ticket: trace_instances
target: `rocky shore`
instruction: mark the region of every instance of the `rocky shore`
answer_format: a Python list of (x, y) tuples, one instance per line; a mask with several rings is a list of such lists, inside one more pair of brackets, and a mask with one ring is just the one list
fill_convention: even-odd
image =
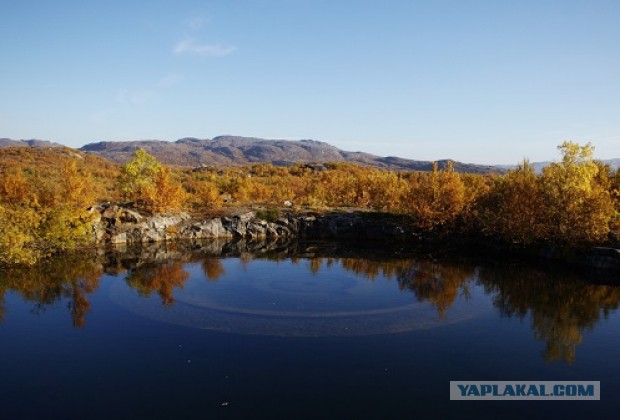
[(298, 213), (290, 211), (279, 214), (271, 214), (268, 221), (256, 211), (247, 211), (231, 216), (196, 219), (185, 213), (145, 216), (133, 210), (113, 204), (104, 204), (91, 210), (95, 212), (94, 231), (96, 242), (104, 243), (134, 245), (181, 239), (239, 239), (284, 238), (341, 239), (367, 239), (397, 241), (411, 240), (416, 237), (415, 232), (396, 220), (392, 220), (388, 217), (377, 217), (370, 213), (350, 212), (352, 213), (334, 212), (322, 214), (303, 212)]
[[(391, 215), (361, 212), (329, 212), (322, 214), (307, 212), (286, 211), (263, 214), (259, 211), (244, 211), (234, 215), (197, 219), (184, 212), (165, 215), (143, 215), (132, 209), (109, 203), (91, 209), (94, 215), (93, 230), (96, 243), (131, 247), (148, 245), (156, 242), (185, 240), (200, 241), (212, 241), (216, 240), (235, 241), (306, 239), (313, 240), (321, 239), (336, 240), (371, 241), (378, 246), (382, 243), (401, 243), (416, 247), (463, 247), (464, 252), (472, 249), (467, 240), (453, 240), (448, 244), (445, 239), (423, 237), (404, 219)], [(609, 247), (591, 247), (586, 249), (570, 250), (553, 247), (545, 247), (538, 249), (515, 250), (478, 241), (472, 243), (483, 252), (495, 255), (514, 253), (556, 260), (603, 269), (620, 270), (620, 249)]]

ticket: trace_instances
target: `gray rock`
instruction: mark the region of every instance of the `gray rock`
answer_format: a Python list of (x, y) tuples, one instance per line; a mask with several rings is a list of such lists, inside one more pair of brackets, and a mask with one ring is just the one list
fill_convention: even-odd
[(225, 228), (220, 217), (206, 221), (193, 223), (185, 228), (182, 232), (181, 236), (195, 239), (218, 238), (232, 237), (232, 234), (227, 230)]
[(253, 239), (258, 238), (262, 238), (266, 237), (266, 222), (263, 224), (259, 222), (254, 222), (256, 223), (249, 223), (247, 226), (246, 233), (246, 237)]
[(119, 219), (122, 223), (139, 223), (143, 221), (144, 217), (137, 212), (132, 210), (126, 209), (124, 209), (120, 212)]
[(121, 232), (117, 234), (115, 234), (110, 236), (109, 241), (110, 243), (115, 244), (126, 244), (127, 242), (127, 233), (125, 232)]
[(252, 211), (244, 213), (234, 217), (236, 218), (242, 223), (246, 223), (256, 218), (256, 213)]
[(115, 204), (107, 203), (92, 210), (95, 214), (93, 225), (93, 234), (97, 241), (118, 244), (142, 244), (179, 239), (212, 239), (221, 238), (258, 239), (267, 237), (272, 238), (289, 238), (295, 236), (310, 238), (351, 238), (384, 239), (402, 238), (409, 234), (409, 230), (395, 223), (388, 221), (379, 222), (375, 219), (370, 219), (357, 213), (334, 213), (322, 215), (302, 214), (286, 214), (281, 216), (274, 222), (258, 219), (256, 213), (252, 211), (243, 213), (236, 216), (216, 218), (202, 221), (191, 221), (191, 216), (185, 213), (145, 216), (133, 210), (121, 207)]

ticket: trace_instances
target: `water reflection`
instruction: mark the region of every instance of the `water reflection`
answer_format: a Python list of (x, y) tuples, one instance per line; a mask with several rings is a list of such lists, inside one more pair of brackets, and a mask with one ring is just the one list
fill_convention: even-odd
[(69, 311), (74, 326), (80, 328), (85, 325), (86, 314), (91, 310), (87, 295), (94, 292), (99, 287), (99, 279), (103, 272), (103, 268), (100, 262), (78, 254), (61, 257), (43, 262), (35, 268), (0, 270), (0, 301), (3, 301), (4, 295), (7, 291), (13, 291), (19, 293), (24, 300), (35, 303), (31, 312), (38, 314), (45, 312), (46, 307), (61, 302), (65, 303)]
[(464, 262), (459, 264), (450, 264), (440, 263), (430, 260), (423, 260), (419, 261), (410, 261), (405, 271), (398, 275), (398, 280), (401, 290), (408, 290), (413, 292), (419, 301), (428, 301), (436, 307), (441, 318), (445, 318), (447, 309), (451, 307), (458, 296), (463, 296), (465, 300), (469, 300), (470, 296), (470, 289), (469, 280), (472, 280), (476, 270), (475, 266)]
[(493, 303), (502, 316), (517, 317), (523, 320), (529, 317), (537, 339), (544, 340), (546, 344), (544, 355), (546, 361), (563, 360), (570, 363), (574, 361), (576, 356), (576, 348), (582, 341), (584, 332), (593, 329), (600, 320), (607, 318), (611, 311), (617, 309), (620, 303), (620, 287), (614, 286), (590, 284), (583, 281), (572, 273), (557, 274), (518, 266), (509, 267), (503, 266), (481, 268), (478, 278), (486, 293), (492, 296)]
[(221, 276), (225, 274), (225, 270), (223, 266), (220, 258), (216, 257), (205, 257), (202, 262), (202, 270), (204, 275), (208, 280), (215, 281)]
[[(384, 255), (332, 244), (212, 242), (200, 245), (159, 245), (139, 250), (114, 250), (63, 256), (45, 262), (33, 269), (0, 270), (0, 322), (6, 315), (5, 294), (9, 291), (18, 293), (25, 301), (33, 303), (32, 313), (43, 314), (48, 306), (65, 303), (74, 327), (84, 327), (90, 307), (88, 296), (98, 288), (100, 278), (104, 273), (124, 276), (126, 285), (142, 298), (156, 295), (163, 306), (175, 306), (175, 297), (187, 284), (191, 277), (185, 263), (198, 263), (206, 281), (214, 282), (227, 277), (227, 272), (222, 257), (236, 256), (246, 268), (251, 268), (254, 260), (286, 261), (292, 265), (307, 261), (308, 272), (315, 276), (336, 266), (369, 282), (396, 281), (396, 287), (418, 302), (430, 304), (435, 308), (435, 319), (446, 319), (456, 302), (466, 302), (461, 310), (472, 311), (474, 305), (466, 305), (474, 288), (482, 288), (502, 316), (529, 320), (536, 338), (545, 341), (544, 359), (548, 361), (561, 360), (571, 362), (575, 360), (577, 346), (582, 342), (585, 331), (591, 330), (620, 305), (620, 286), (589, 283), (576, 274), (538, 269), (518, 264), (475, 264), (468, 260), (443, 259), (406, 255), (394, 258), (401, 250), (382, 250)], [(406, 331), (403, 316), (421, 316), (419, 312), (403, 312), (414, 307), (393, 303), (394, 312), (387, 308), (373, 308), (365, 313), (389, 317), (391, 331)], [(297, 329), (315, 328), (309, 324), (299, 323)], [(342, 291), (352, 294), (351, 285), (342, 287)], [(362, 313), (356, 308), (345, 314)], [(248, 329), (257, 327), (246, 320)], [(291, 310), (282, 313), (291, 318)], [(260, 314), (269, 314), (262, 308)]]
[(162, 304), (166, 306), (174, 304), (174, 288), (182, 288), (190, 275), (184, 270), (182, 262), (167, 262), (157, 264), (146, 264), (130, 271), (126, 278), (127, 285), (137, 290), (141, 297), (148, 297), (154, 292), (158, 294), (161, 299)]

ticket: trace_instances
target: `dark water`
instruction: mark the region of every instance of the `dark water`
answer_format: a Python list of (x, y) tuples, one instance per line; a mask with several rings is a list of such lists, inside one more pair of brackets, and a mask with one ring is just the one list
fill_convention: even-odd
[[(613, 273), (577, 273), (560, 267), (544, 268), (517, 262), (474, 261), (455, 257), (416, 256), (399, 249), (362, 249), (336, 244), (237, 244), (213, 243), (197, 249), (157, 247), (141, 251), (84, 253), (55, 259), (30, 270), (0, 270), (0, 418), (102, 418), (412, 418), (618, 418), (620, 406), (620, 289)], [(523, 381), (546, 380), (601, 381), (601, 401), (449, 401), (449, 380)]]

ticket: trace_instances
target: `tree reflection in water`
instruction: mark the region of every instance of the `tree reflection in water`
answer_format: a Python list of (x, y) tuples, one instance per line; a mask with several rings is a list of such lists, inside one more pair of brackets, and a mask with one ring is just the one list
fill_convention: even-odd
[(399, 285), (402, 290), (409, 290), (413, 292), (419, 301), (427, 301), (432, 304), (437, 308), (440, 318), (445, 318), (447, 309), (454, 304), (456, 298), (460, 295), (469, 300), (471, 296), (469, 282), (475, 274), (475, 267), (464, 264), (454, 264), (447, 262), (443, 262), (439, 263), (431, 260), (422, 260), (418, 261), (412, 261), (407, 270), (398, 276)]
[(375, 261), (364, 259), (342, 259), (342, 267), (372, 280), (381, 274), (387, 278), (397, 278), (400, 289), (412, 291), (419, 301), (427, 301), (437, 308), (441, 318), (460, 294), (467, 300), (470, 296), (470, 283), (477, 278), (477, 283), (483, 286), (486, 294), (491, 296), (494, 304), (502, 316), (516, 316), (523, 320), (530, 314), (532, 328), (537, 339), (545, 341), (546, 347), (543, 355), (546, 361), (562, 360), (571, 364), (576, 358), (576, 348), (582, 341), (584, 332), (593, 329), (598, 322), (620, 306), (620, 287), (587, 283), (573, 274), (537, 270), (527, 266), (507, 266), (481, 267), (477, 273), (475, 266), (462, 262), (455, 264), (449, 261), (437, 262), (429, 259), (425, 260)]
[[(337, 265), (369, 281), (384, 280), (395, 280), (400, 290), (413, 293), (416, 300), (434, 305), (441, 319), (459, 297), (469, 299), (472, 287), (482, 286), (502, 316), (517, 317), (522, 320), (529, 318), (536, 337), (546, 342), (544, 357), (546, 361), (563, 360), (569, 363), (575, 360), (577, 346), (582, 342), (584, 332), (593, 329), (597, 323), (620, 305), (620, 287), (587, 283), (576, 275), (534, 269), (530, 266), (498, 264), (477, 266), (470, 262), (447, 260), (438, 261), (426, 258), (392, 259), (361, 256), (341, 258), (337, 254), (324, 257), (285, 251), (272, 256), (261, 254), (260, 258), (289, 261), (296, 265), (302, 258), (307, 258), (309, 272), (313, 275)], [(48, 260), (31, 269), (0, 270), (0, 323), (6, 315), (5, 292), (12, 291), (18, 293), (25, 301), (34, 302), (33, 313), (41, 314), (48, 306), (65, 301), (70, 313), (73, 325), (79, 328), (85, 325), (90, 306), (88, 296), (98, 288), (101, 275), (105, 272), (117, 275), (127, 271), (125, 282), (142, 296), (158, 295), (163, 305), (174, 305), (174, 289), (183, 287), (190, 276), (183, 266), (187, 262), (200, 262), (205, 278), (210, 281), (216, 281), (226, 273), (221, 259), (223, 254), (185, 253), (176, 251), (158, 257), (119, 254), (102, 256), (85, 253), (63, 256)], [(246, 267), (257, 257), (243, 251), (240, 262)]]
[(620, 305), (620, 287), (614, 286), (590, 284), (581, 280), (574, 275), (567, 273), (559, 275), (552, 272), (535, 270), (527, 267), (517, 266), (511, 267), (500, 266), (492, 268), (486, 267), (480, 270), (478, 280), (484, 287), (486, 293), (493, 295), (493, 303), (499, 310), (501, 315), (510, 317), (515, 316), (523, 320), (530, 314), (531, 324), (537, 338), (546, 342), (544, 357), (546, 361), (563, 360), (569, 363), (574, 362), (576, 355), (576, 348), (582, 341), (584, 332), (593, 329), (597, 323)]
[(174, 301), (173, 289), (176, 287), (183, 288), (187, 279), (189, 278), (189, 274), (185, 271), (181, 262), (169, 262), (160, 264), (148, 264), (130, 271), (126, 279), (127, 284), (138, 291), (141, 296), (148, 297), (155, 291), (160, 297), (163, 305), (172, 305)]
[(225, 274), (225, 270), (219, 257), (206, 257), (202, 262), (202, 269), (203, 273), (208, 280), (213, 281), (217, 281), (221, 276)]
[(66, 303), (71, 315), (73, 326), (80, 328), (84, 326), (86, 315), (90, 309), (90, 303), (86, 296), (96, 290), (99, 285), (99, 279), (103, 272), (103, 268), (100, 261), (91, 255), (79, 254), (73, 255), (66, 255), (45, 261), (33, 268), (0, 270), (0, 298), (9, 290), (19, 293), (25, 301), (34, 302), (33, 313), (39, 314), (45, 311), (46, 307), (66, 299)]

